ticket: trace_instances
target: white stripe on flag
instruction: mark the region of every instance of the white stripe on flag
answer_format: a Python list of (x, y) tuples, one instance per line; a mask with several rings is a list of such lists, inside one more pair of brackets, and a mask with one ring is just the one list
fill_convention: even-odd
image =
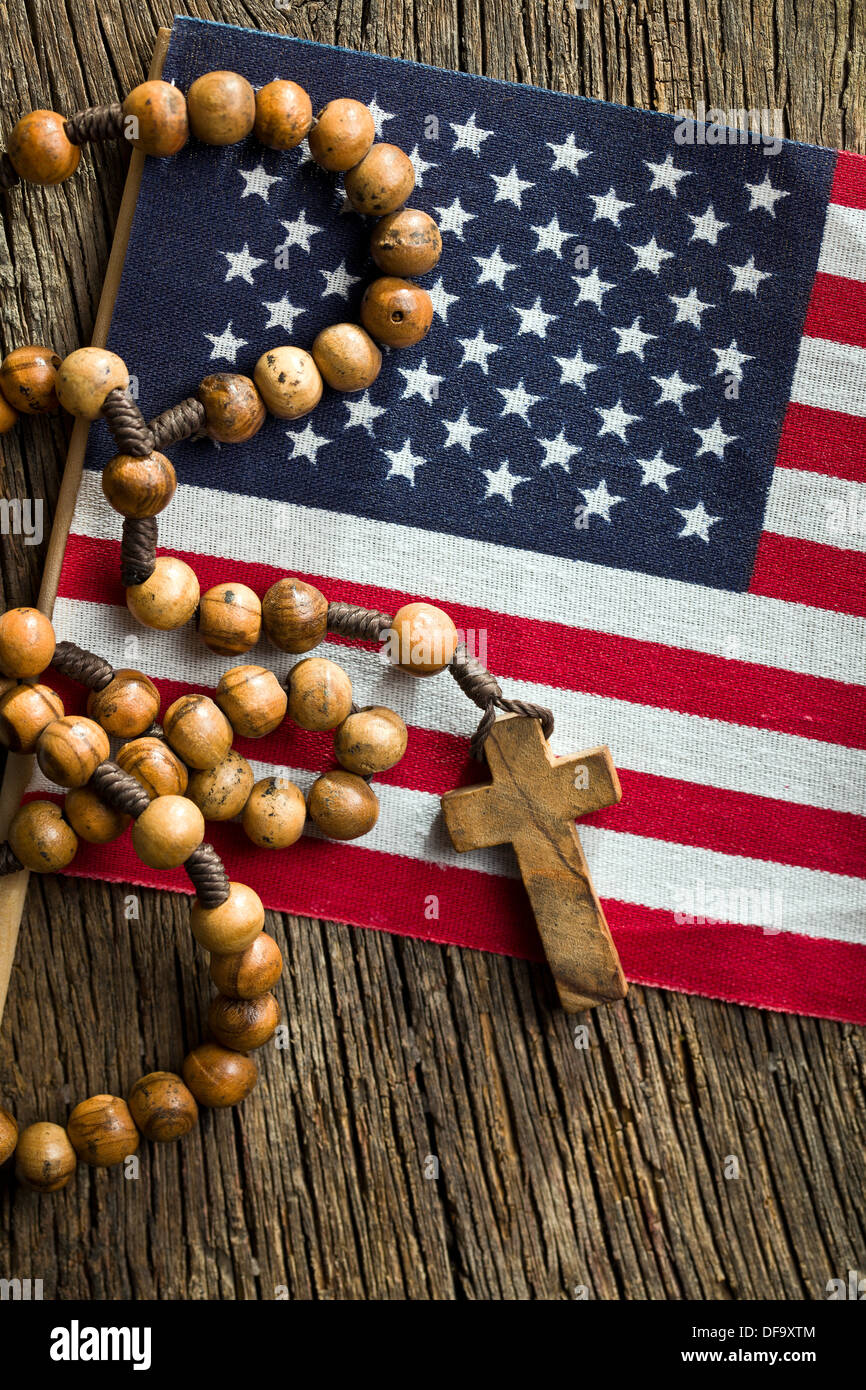
[(767, 531), (842, 549), (866, 551), (866, 485), (837, 479), (817, 473), (777, 467), (773, 476), (764, 523)]
[(866, 350), (853, 345), (804, 336), (801, 340), (791, 391), (791, 400), (802, 405), (858, 416), (866, 415)]
[(866, 209), (858, 209), (831, 203), (828, 207), (817, 270), (821, 273), (866, 281)]

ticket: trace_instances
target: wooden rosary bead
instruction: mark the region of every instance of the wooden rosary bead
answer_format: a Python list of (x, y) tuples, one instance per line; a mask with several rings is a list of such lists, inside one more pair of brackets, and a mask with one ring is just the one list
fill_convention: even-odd
[(4, 395), (0, 394), (0, 436), (10, 431), (16, 425), (18, 418), (18, 412), (9, 404)]
[(236, 999), (251, 999), (272, 989), (280, 978), (283, 966), (282, 954), (275, 940), (265, 932), (261, 932), (244, 951), (228, 956), (211, 956), (209, 970), (212, 981), (223, 995)]
[(49, 619), (37, 609), (29, 607), (20, 607), (8, 610), (0, 618), (0, 670), (6, 676), (18, 679), (25, 679), (39, 675), (51, 664), (55, 649), (55, 634)]
[(448, 666), (454, 654), (459, 640), (456, 627), (448, 614), (431, 604), (420, 602), (403, 605), (394, 616), (389, 654), (391, 662), (407, 673), (418, 677), (436, 674)]
[(15, 1150), (18, 1139), (18, 1128), (17, 1123), (12, 1115), (4, 1109), (0, 1108), (0, 1166), (7, 1162)]
[(320, 401), (323, 390), (322, 378), (312, 356), (301, 348), (289, 345), (270, 349), (260, 357), (254, 370), (255, 382), (269, 410), (279, 418), (296, 419), (312, 411)]
[(442, 253), (442, 238), (436, 222), (425, 212), (412, 208), (403, 208), (384, 217), (376, 224), (371, 237), (370, 250), (373, 261), (387, 275), (403, 277), (425, 274), (435, 267)]
[(257, 936), (264, 926), (264, 908), (258, 894), (246, 885), (238, 882), (231, 882), (227, 901), (215, 908), (205, 908), (196, 899), (192, 906), (190, 920), (192, 933), (201, 946), (215, 955), (233, 955), (245, 950)]
[(121, 668), (115, 672), (113, 679), (101, 691), (90, 691), (87, 702), (87, 714), (98, 722), (109, 735), (127, 740), (138, 736), (151, 726), (158, 717), (160, 708), (160, 695), (154, 683), (142, 672), (128, 668)]
[(233, 731), (226, 717), (210, 697), (199, 694), (186, 694), (175, 701), (166, 712), (163, 723), (166, 738), (174, 750), (191, 769), (212, 769), (227, 756), (232, 743)]
[(262, 607), (261, 602), (253, 590), (241, 583), (223, 583), (213, 587), (200, 597), (198, 620), (198, 634), (209, 649), (221, 655), (236, 655), (247, 651), (257, 643), (260, 635)]
[(238, 73), (218, 69), (202, 75), (192, 83), (187, 93), (187, 103), (189, 124), (193, 134), (204, 143), (215, 146), (226, 146), (244, 139), (253, 129), (256, 116), (255, 93), (248, 81)]
[(322, 167), (333, 172), (349, 170), (363, 159), (370, 149), (375, 138), (375, 124), (372, 114), (364, 104), (353, 99), (341, 98), (329, 102), (319, 113), (315, 124), (309, 132), (309, 147), (314, 160)]
[(254, 1087), (258, 1076), (258, 1068), (251, 1058), (215, 1043), (204, 1043), (190, 1052), (184, 1061), (182, 1070), (185, 1082), (199, 1104), (211, 1108), (223, 1108), (240, 1104)]
[(376, 341), (395, 348), (411, 346), (421, 341), (430, 330), (433, 314), (433, 305), (429, 295), (425, 290), (411, 282), (400, 278), (385, 276), (377, 279), (369, 285), (362, 299), (360, 311), (361, 320), (365, 328)]
[(256, 139), (270, 149), (287, 150), (295, 148), (309, 132), (313, 119), (310, 97), (304, 89), (293, 81), (277, 79), (263, 86), (255, 95), (256, 113), (254, 131)]
[(62, 360), (50, 348), (39, 345), (30, 345), (11, 351), (0, 365), (0, 388), (6, 401), (18, 412), (26, 414), (56, 413), (59, 407), (56, 391), (56, 376)]
[(60, 1190), (68, 1184), (77, 1167), (76, 1154), (66, 1130), (59, 1125), (47, 1122), (38, 1122), (25, 1128), (20, 1134), (15, 1152), (15, 1169), (18, 1179), (34, 1190), (47, 1193)]
[(235, 733), (248, 738), (260, 738), (274, 731), (285, 717), (287, 706), (287, 694), (272, 671), (260, 666), (242, 665), (228, 669), (220, 679), (215, 693), (216, 702), (229, 720)]
[(280, 651), (297, 654), (309, 651), (323, 641), (327, 632), (328, 601), (318, 589), (291, 575), (276, 582), (266, 593), (262, 601), (263, 619), (265, 630), (271, 642)]
[(39, 684), (15, 684), (0, 700), (0, 741), (13, 752), (29, 754), (33, 752), (41, 733), (48, 724), (65, 715), (61, 699), (50, 687)]
[(108, 843), (118, 838), (130, 823), (130, 817), (114, 809), (87, 787), (69, 790), (64, 801), (64, 814), (79, 838), (89, 843), (100, 844)]
[(243, 811), (253, 786), (254, 774), (247, 760), (234, 750), (230, 750), (224, 759), (211, 769), (194, 771), (189, 781), (188, 796), (200, 810), (206, 821), (228, 821)]
[(318, 334), (312, 345), (312, 355), (325, 382), (334, 389), (345, 392), (352, 392), (365, 389), (374, 383), (380, 372), (382, 357), (379, 349), (364, 329), (353, 323), (339, 323), (327, 327)]
[(244, 375), (233, 373), (215, 373), (203, 379), (196, 394), (205, 410), (206, 422), (205, 427), (210, 438), (225, 443), (243, 442), (255, 436), (265, 421), (267, 412), (261, 396), (253, 381)]
[(153, 574), (141, 584), (128, 587), (126, 591), (127, 608), (143, 626), (162, 631), (173, 630), (183, 626), (191, 619), (199, 603), (200, 591), (198, 580), (194, 572), (186, 562), (172, 556), (160, 555), (156, 560)]
[(364, 215), (381, 217), (399, 208), (411, 194), (415, 184), (415, 172), (412, 162), (402, 149), (390, 143), (376, 143), (358, 164), (351, 168), (345, 175), (345, 190), (354, 209)]
[(289, 847), (299, 839), (303, 831), (306, 818), (306, 804), (303, 794), (294, 783), (283, 777), (268, 777), (257, 782), (250, 793), (243, 811), (243, 827), (250, 840), (261, 848), (280, 849)]
[(122, 1099), (108, 1094), (97, 1094), (81, 1102), (72, 1110), (67, 1123), (68, 1137), (79, 1159), (92, 1166), (103, 1167), (118, 1164), (138, 1150), (140, 1136), (126, 1102)]
[(138, 781), (152, 799), (159, 796), (182, 795), (188, 788), (188, 770), (180, 759), (161, 739), (154, 737), (142, 737), (125, 744), (117, 753), (116, 763), (127, 773)]
[(377, 823), (379, 812), (378, 798), (363, 778), (348, 771), (337, 769), (325, 773), (313, 783), (308, 796), (308, 814), (319, 829), (330, 838), (340, 840), (351, 840), (368, 833)]
[(132, 144), (151, 157), (168, 157), (177, 153), (187, 142), (189, 131), (186, 99), (181, 91), (170, 83), (155, 78), (139, 84), (127, 95), (122, 105), (124, 117), (133, 118), (137, 124), (133, 127), (129, 120), (124, 122), (124, 132)]
[(350, 714), (335, 732), (334, 743), (335, 754), (341, 765), (349, 771), (365, 776), (375, 775), (391, 768), (401, 760), (406, 750), (408, 739), (408, 730), (402, 718), (394, 711), (386, 707), (372, 706)]
[(151, 868), (164, 870), (178, 868), (202, 842), (205, 832), (205, 824), (201, 809), (185, 796), (162, 796), (152, 799), (135, 821), (132, 832), (133, 846), (139, 858)]
[(106, 465), (101, 476), (103, 492), (108, 502), (117, 512), (126, 517), (143, 518), (157, 515), (171, 502), (177, 487), (176, 473), (169, 459), (155, 450), (145, 459), (123, 454), (115, 455)]
[(129, 385), (129, 375), (126, 365), (120, 357), (104, 348), (86, 347), (74, 351), (62, 361), (57, 371), (56, 390), (60, 405), (72, 415), (92, 421), (98, 419), (107, 395), (114, 389), (126, 390)]
[(9, 138), (7, 149), (8, 156), (20, 178), (24, 181), (44, 185), (52, 185), (64, 181), (77, 170), (81, 150), (69, 140), (65, 131), (65, 117), (55, 112), (40, 109), (27, 114), (18, 121)]
[(156, 1071), (143, 1076), (134, 1084), (127, 1103), (134, 1123), (147, 1139), (156, 1142), (171, 1142), (182, 1138), (194, 1128), (198, 1119), (198, 1107), (193, 1095), (179, 1075), (165, 1071)]
[(247, 1052), (261, 1047), (273, 1034), (280, 1020), (280, 1007), (272, 993), (265, 993), (251, 999), (240, 999), (219, 995), (211, 1003), (208, 1014), (208, 1027), (218, 1043), (241, 1052)]
[(10, 847), (25, 868), (37, 873), (55, 873), (67, 867), (74, 859), (78, 846), (77, 835), (63, 818), (61, 809), (55, 802), (35, 800), (21, 806), (11, 821), (7, 837)]
[(350, 714), (352, 702), (352, 683), (347, 673), (336, 663), (326, 658), (307, 657), (293, 667), (288, 678), (288, 712), (291, 719), (303, 729), (315, 731), (329, 730), (337, 727)]
[(65, 715), (53, 721), (44, 728), (36, 744), (36, 754), (39, 767), (48, 779), (63, 787), (70, 788), (83, 786), (93, 774), (98, 766), (109, 757), (110, 747), (108, 736), (96, 722), (83, 716)]

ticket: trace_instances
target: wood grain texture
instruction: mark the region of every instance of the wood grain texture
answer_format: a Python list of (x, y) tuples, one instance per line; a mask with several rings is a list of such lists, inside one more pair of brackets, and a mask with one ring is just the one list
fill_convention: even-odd
[[(273, 1298), (284, 1288), (295, 1298), (571, 1299), (582, 1287), (591, 1298), (822, 1298), (828, 1279), (866, 1268), (863, 1173), (866, 1144), (866, 1033), (853, 1027), (776, 1015), (635, 987), (626, 1001), (587, 1016), (585, 1038), (559, 1009), (545, 968), (355, 929), (268, 915), (287, 962), (279, 995), (290, 1030), (287, 1050), (265, 1049), (262, 1083), (238, 1114), (209, 1114), (183, 1146), (144, 1146), (141, 1178), (85, 1170), (56, 1198), (23, 1194), (0, 1175), (0, 1274), (45, 1279), (45, 1297)], [(537, 0), (311, 0), (282, 10), (258, 0), (189, 4), (188, 13), (645, 106), (783, 107), (787, 134), (831, 145), (866, 149), (866, 11), (859, 0), (638, 0), (591, 0), (588, 10)], [(186, 899), (139, 891), (140, 919), (126, 920), (123, 888), (48, 879), (31, 884), (0, 1044), (0, 1100), (25, 1124), (38, 1118), (64, 1121), (73, 1103), (98, 1090), (124, 1094), (144, 1071), (175, 1068), (203, 1025), (208, 995), (206, 963), (189, 936)], [(51, 342), (61, 354), (89, 339), (118, 208), (127, 154), (111, 147), (89, 152), (75, 181), (3, 200), (0, 251), (4, 350), (27, 341)], [(1, 128), (37, 105), (69, 110), (116, 99), (145, 73), (158, 24), (171, 21), (167, 2), (4, 0)], [(1, 440), (6, 495), (44, 497), (53, 512), (65, 446), (63, 424), (40, 418)], [(45, 549), (9, 536), (0, 547), (4, 603), (30, 602), (37, 591)]]

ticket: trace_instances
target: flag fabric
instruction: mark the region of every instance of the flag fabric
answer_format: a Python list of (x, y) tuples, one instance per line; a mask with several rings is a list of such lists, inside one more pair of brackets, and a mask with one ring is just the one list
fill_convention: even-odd
[[(375, 386), (355, 396), (328, 392), (314, 413), (294, 423), (270, 417), (256, 438), (238, 447), (190, 441), (169, 450), (180, 480), (176, 498), (160, 519), (160, 548), (189, 560), (202, 584), (242, 581), (261, 594), (284, 573), (300, 574), (335, 599), (390, 611), (417, 597), (444, 605), (510, 694), (551, 707), (557, 753), (609, 744), (623, 784), (623, 802), (582, 822), (581, 839), (629, 979), (771, 1008), (866, 1022), (866, 749), (863, 576), (866, 533), (866, 159), (784, 141), (742, 142), (676, 118), (184, 18), (175, 22), (164, 75), (184, 89), (204, 70), (234, 68), (256, 85), (284, 76), (309, 89), (315, 110), (335, 96), (356, 96), (371, 106), (379, 135), (410, 153), (418, 178), (411, 202), (439, 220), (445, 251), (425, 283), (436, 307), (432, 331), (416, 348), (387, 352)], [(270, 152), (251, 139), (221, 150), (192, 142), (175, 159), (147, 162), (109, 342), (127, 361), (148, 418), (191, 393), (209, 372), (251, 372), (263, 350), (291, 341), (307, 348), (325, 324), (356, 317), (370, 278), (369, 223), (350, 210), (339, 178), (316, 167), (307, 150)], [(376, 782), (382, 809), (375, 831), (356, 843), (336, 844), (311, 833), (283, 854), (254, 849), (237, 825), (208, 827), (233, 876), (255, 886), (269, 907), (537, 959), (539, 943), (510, 849), (455, 854), (443, 829), (438, 796), (484, 775), (467, 756), (478, 713), (447, 674), (415, 681), (387, 668), (373, 649), (332, 639), (324, 649), (350, 670), (358, 702), (393, 705), (411, 728), (406, 758)], [(157, 678), (165, 703), (187, 689), (212, 690), (230, 661), (207, 652), (191, 630), (164, 635), (138, 627), (127, 613), (119, 580), (119, 520), (101, 496), (99, 472), (113, 450), (104, 424), (94, 426), (56, 603), (57, 634)], [(260, 777), (278, 771), (305, 788), (332, 759), (331, 739), (285, 726), (260, 742), (235, 741)], [(183, 873), (155, 874), (137, 861), (127, 835), (109, 847), (82, 847), (74, 873), (189, 890)], [(291, 660), (262, 642), (247, 658), (285, 674)]]

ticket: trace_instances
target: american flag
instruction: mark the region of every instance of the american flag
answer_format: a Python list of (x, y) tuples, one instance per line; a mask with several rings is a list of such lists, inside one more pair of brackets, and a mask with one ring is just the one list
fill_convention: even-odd
[[(445, 249), (425, 281), (436, 307), (432, 333), (414, 349), (387, 353), (376, 385), (356, 397), (328, 392), (314, 414), (292, 424), (274, 418), (245, 446), (192, 442), (171, 449), (181, 486), (160, 522), (160, 546), (189, 560), (202, 584), (241, 580), (260, 593), (287, 571), (311, 580), (328, 596), (392, 612), (409, 597), (443, 604), (463, 631), (486, 638), (486, 659), (509, 693), (553, 708), (557, 753), (608, 743), (621, 774), (623, 802), (583, 822), (582, 841), (629, 979), (774, 1008), (866, 1022), (866, 755), (863, 556), (866, 539), (866, 159), (793, 143), (709, 143), (674, 118), (192, 20), (176, 20), (164, 75), (184, 89), (206, 69), (239, 69), (256, 86), (286, 76), (309, 89), (315, 110), (336, 95), (369, 102), (380, 137), (410, 152), (418, 177), (411, 203), (438, 218)], [(353, 318), (374, 270), (366, 252), (370, 226), (347, 206), (340, 179), (317, 168), (306, 149), (271, 153), (251, 140), (222, 150), (197, 145), (146, 169), (109, 341), (133, 372), (147, 417), (191, 393), (208, 372), (251, 370), (264, 349), (290, 341), (306, 346), (326, 323)], [(283, 855), (253, 849), (237, 826), (208, 827), (233, 876), (254, 885), (270, 907), (494, 951), (538, 958), (540, 946), (509, 849), (454, 854), (442, 826), (438, 796), (481, 775), (467, 755), (477, 713), (448, 677), (409, 681), (362, 648), (333, 640), (326, 649), (350, 670), (358, 702), (392, 704), (411, 726), (407, 757), (377, 783), (383, 809), (373, 834), (340, 846), (310, 834)], [(119, 522), (102, 498), (98, 472), (112, 452), (106, 428), (95, 426), (55, 607), (58, 634), (157, 678), (166, 703), (187, 688), (212, 690), (229, 662), (206, 651), (191, 631), (158, 635), (137, 626), (126, 612), (118, 576)], [(261, 742), (235, 741), (259, 777), (279, 771), (306, 787), (331, 760), (330, 738), (285, 727)], [(80, 854), (75, 873), (182, 889), (184, 876), (151, 874), (124, 840)], [(246, 657), (284, 674), (290, 660), (263, 643)]]

